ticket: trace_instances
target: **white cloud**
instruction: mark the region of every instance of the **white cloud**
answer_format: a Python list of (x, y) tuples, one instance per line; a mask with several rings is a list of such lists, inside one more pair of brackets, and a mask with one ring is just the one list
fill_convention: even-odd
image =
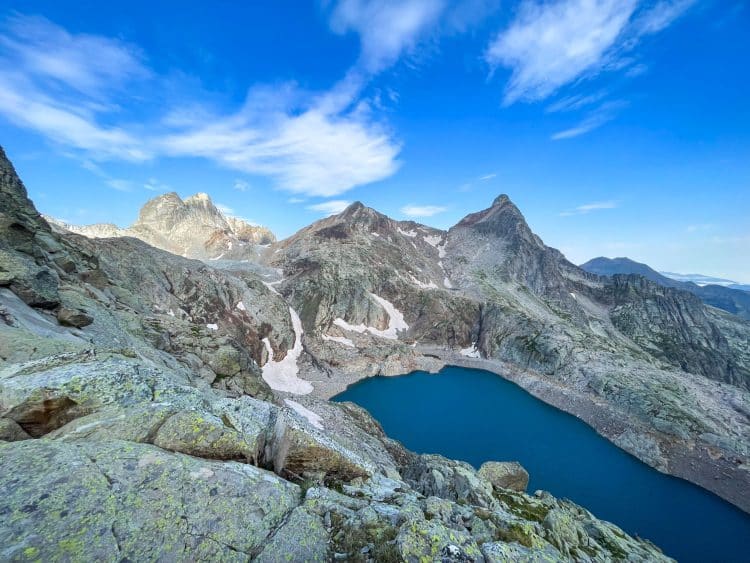
[(160, 150), (172, 156), (203, 156), (235, 170), (274, 177), (280, 188), (291, 192), (314, 196), (330, 197), (343, 193), (355, 186), (381, 180), (393, 174), (399, 167), (397, 156), (401, 148), (385, 128), (363, 112), (330, 113), (317, 106), (284, 107), (288, 100), (282, 99), (276, 104), (265, 98), (265, 94), (251, 93), (245, 106), (236, 114), (199, 122), (179, 132), (167, 135), (158, 141)]
[(250, 187), (250, 184), (246, 181), (239, 179), (238, 179), (234, 181), (233, 185), (233, 189), (243, 192), (247, 191)]
[(150, 178), (144, 183), (143, 187), (149, 191), (160, 192), (167, 192), (173, 190), (170, 186), (165, 184), (161, 182), (155, 178)]
[(346, 209), (351, 203), (350, 201), (340, 200), (330, 200), (328, 201), (308, 206), (308, 209), (315, 211), (322, 212), (328, 215), (332, 215), (340, 213)]
[(663, 0), (658, 2), (651, 8), (646, 10), (634, 21), (635, 34), (640, 35), (656, 33), (666, 28), (670, 25), (694, 4), (697, 0)]
[(394, 63), (404, 52), (414, 48), (421, 36), (436, 24), (446, 6), (446, 0), (341, 0), (335, 7), (331, 15), (331, 28), (339, 35), (353, 30), (360, 35), (361, 49), (361, 63), (366, 71), (372, 73), (378, 72)]
[(304, 198), (293, 197), (286, 200), (289, 202), (287, 203), (296, 204), (302, 203), (307, 200)]
[(498, 175), (495, 173), (491, 173), (482, 176), (478, 178), (481, 181), (486, 181), (494, 178)]
[(570, 211), (561, 212), (559, 216), (569, 216), (585, 214), (595, 211), (609, 209), (613, 209), (618, 207), (618, 203), (615, 201), (607, 201), (597, 202), (581, 205)]
[(88, 95), (96, 95), (131, 80), (148, 76), (149, 72), (142, 62), (142, 56), (139, 49), (122, 41), (89, 34), (72, 34), (44, 18), (14, 15), (5, 20), (0, 37), (0, 49), (35, 78), (62, 83)]
[(621, 33), (636, 7), (636, 0), (563, 0), (541, 5), (527, 0), (521, 6), (515, 20), (490, 43), (485, 56), (489, 64), (494, 67), (502, 65), (512, 69), (512, 75), (506, 89), (504, 99), (507, 104), (520, 100), (537, 100), (545, 98), (563, 85), (572, 81), (600, 63), (605, 54)]
[(629, 68), (636, 60), (624, 55), (635, 47), (644, 35), (656, 33), (666, 28), (693, 4), (695, 0), (665, 0), (639, 8), (640, 0), (557, 0), (540, 4), (532, 0), (524, 0), (514, 20), (491, 41), (484, 56), (493, 69), (501, 66), (509, 68), (512, 72), (504, 93), (504, 103), (510, 104), (520, 100), (537, 101), (546, 98), (563, 86), (582, 78), (593, 76), (604, 70), (612, 71)]
[(111, 178), (106, 180), (106, 184), (110, 187), (118, 191), (122, 191), (126, 192), (131, 191), (133, 187), (133, 183), (131, 181), (120, 179)]
[(138, 122), (129, 115), (121, 115), (116, 100), (131, 97), (130, 87), (135, 80), (146, 79), (153, 90), (151, 98), (157, 100), (166, 80), (153, 74), (142, 64), (136, 48), (114, 39), (80, 34), (74, 35), (47, 20), (18, 17), (7, 21), (0, 31), (0, 113), (17, 125), (35, 131), (90, 160), (116, 159), (138, 162), (160, 156), (205, 157), (233, 170), (272, 177), (280, 189), (312, 196), (335, 196), (353, 187), (381, 180), (393, 174), (400, 167), (397, 158), (401, 147), (385, 124), (374, 117), (368, 102), (359, 97), (364, 78), (354, 70), (330, 90), (318, 93), (303, 91), (291, 84), (250, 89), (245, 105), (237, 111), (209, 111), (204, 105), (186, 96), (184, 108), (170, 109), (165, 117)]
[(582, 95), (573, 95), (564, 97), (556, 101), (547, 107), (545, 111), (552, 113), (572, 111), (580, 109), (584, 107), (592, 105), (602, 100), (609, 93), (603, 90), (592, 94)]
[(714, 225), (710, 223), (705, 223), (703, 224), (691, 224), (686, 227), (686, 231), (690, 233), (694, 233), (698, 232), (709, 231), (713, 229)]
[(443, 212), (447, 210), (447, 208), (442, 206), (426, 205), (422, 206), (418, 205), (406, 205), (400, 209), (402, 214), (409, 217), (429, 217)]
[(572, 138), (579, 136), (594, 130), (600, 127), (613, 119), (620, 110), (628, 104), (620, 101), (614, 102), (607, 102), (591, 112), (579, 123), (573, 127), (556, 133), (551, 136), (551, 140), (560, 140)]

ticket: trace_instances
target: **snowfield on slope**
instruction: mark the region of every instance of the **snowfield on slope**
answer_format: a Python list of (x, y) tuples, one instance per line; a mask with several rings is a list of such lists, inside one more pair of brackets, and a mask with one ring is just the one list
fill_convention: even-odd
[(371, 335), (393, 340), (398, 340), (397, 331), (408, 330), (409, 326), (405, 321), (402, 313), (390, 302), (383, 298), (372, 293), (368, 293), (369, 297), (378, 303), (385, 310), (389, 317), (389, 321), (388, 328), (383, 330), (361, 324), (357, 325), (352, 325), (341, 318), (334, 319), (333, 324), (343, 329), (359, 333), (369, 332)]
[(298, 377), (299, 370), (297, 362), (303, 350), (302, 340), (303, 332), (301, 321), (297, 313), (290, 306), (289, 310), (295, 337), (295, 342), (293, 348), (289, 350), (284, 358), (277, 362), (273, 361), (273, 349), (267, 336), (262, 340), (268, 353), (268, 360), (262, 368), (262, 377), (273, 390), (282, 391), (301, 395), (310, 394), (313, 390), (312, 384)]

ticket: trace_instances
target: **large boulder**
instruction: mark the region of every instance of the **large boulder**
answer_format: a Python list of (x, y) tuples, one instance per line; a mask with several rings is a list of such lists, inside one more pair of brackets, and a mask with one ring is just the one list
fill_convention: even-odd
[(517, 462), (496, 462), (490, 461), (483, 464), (477, 473), (483, 478), (490, 482), (495, 488), (510, 489), (522, 492), (526, 490), (529, 480), (529, 473)]
[(491, 507), (494, 503), (492, 487), (489, 482), (479, 477), (475, 469), (467, 463), (448, 459), (439, 455), (425, 454), (416, 457), (412, 463), (404, 468), (402, 473), (405, 480), (416, 490), (427, 496), (434, 496), (453, 501), (464, 502), (483, 507)]

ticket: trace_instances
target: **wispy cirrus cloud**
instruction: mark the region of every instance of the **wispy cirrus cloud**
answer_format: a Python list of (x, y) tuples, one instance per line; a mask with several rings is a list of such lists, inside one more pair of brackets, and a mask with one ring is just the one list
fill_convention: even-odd
[(581, 205), (571, 210), (559, 213), (561, 217), (587, 214), (596, 211), (610, 209), (614, 209), (619, 206), (618, 202), (611, 200), (607, 201), (595, 202)]
[(695, 0), (664, 0), (654, 3), (647, 3), (636, 0), (559, 0), (543, 3), (530, 0), (524, 0), (516, 16), (507, 28), (499, 32), (486, 48), (485, 59), (492, 68), (505, 67), (512, 71), (504, 93), (504, 101), (506, 105), (519, 101), (533, 102), (545, 99), (563, 86), (604, 71), (627, 68), (635, 61), (623, 54), (632, 51), (644, 35), (656, 33), (666, 28), (693, 4)]
[(436, 24), (446, 6), (445, 0), (404, 0), (400, 1), (366, 0), (342, 0), (335, 5), (330, 19), (331, 27), (335, 32), (342, 34), (353, 30), (359, 34), (361, 43), (361, 63), (366, 71), (372, 73), (378, 72), (394, 63), (404, 51), (414, 48), (422, 35)]
[(13, 15), (0, 23), (0, 113), (18, 126), (32, 129), (59, 144), (84, 151), (95, 158), (114, 158), (131, 161), (148, 160), (153, 155), (136, 136), (122, 127), (102, 124), (99, 116), (117, 111), (116, 100), (109, 95), (125, 83), (146, 79), (150, 73), (143, 63), (139, 49), (119, 40), (84, 34), (74, 35), (43, 18)]
[(496, 177), (498, 175), (495, 173), (490, 173), (479, 177), (478, 180), (481, 181), (487, 181), (492, 179)]
[(408, 217), (430, 217), (446, 211), (448, 207), (432, 205), (415, 205), (411, 204), (403, 207), (400, 210), (402, 214)]
[(623, 101), (613, 101), (604, 103), (602, 105), (590, 112), (576, 125), (570, 128), (554, 133), (551, 137), (552, 140), (562, 140), (577, 137), (590, 132), (600, 127), (615, 118), (618, 112), (628, 105)]
[(442, 34), (462, 33), (497, 9), (500, 4), (499, 0), (340, 0), (333, 3), (330, 13), (330, 24), (333, 31), (340, 34), (354, 32), (360, 35), (361, 50), (359, 67), (363, 73), (376, 73), (393, 64), (404, 55), (414, 55), (418, 46), (427, 40)]
[(307, 209), (314, 211), (321, 212), (327, 215), (332, 215), (340, 213), (346, 209), (351, 203), (350, 201), (342, 200), (331, 200), (308, 206)]
[(87, 161), (121, 160), (137, 162), (165, 156), (204, 157), (236, 171), (271, 177), (279, 188), (309, 196), (335, 196), (356, 186), (378, 181), (394, 173), (400, 167), (397, 158), (401, 148), (391, 129), (373, 114), (367, 99), (361, 99), (359, 81), (345, 79), (328, 91), (306, 92), (291, 84), (250, 88), (245, 104), (236, 111), (210, 110), (197, 100), (185, 99), (184, 108), (155, 108), (161, 117), (134, 116), (121, 110), (132, 100), (131, 86), (138, 80), (157, 92), (165, 88), (165, 79), (147, 68), (138, 48), (121, 40), (69, 32), (46, 19), (18, 15), (0, 22), (0, 114), (16, 125), (38, 133)]

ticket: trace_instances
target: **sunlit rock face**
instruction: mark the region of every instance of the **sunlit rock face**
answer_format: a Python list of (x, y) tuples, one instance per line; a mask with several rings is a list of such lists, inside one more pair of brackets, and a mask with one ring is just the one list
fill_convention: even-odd
[(213, 203), (208, 194), (199, 193), (182, 200), (174, 191), (154, 198), (146, 203), (140, 211), (138, 219), (131, 227), (123, 229), (111, 224), (97, 224), (85, 226), (70, 225), (51, 218), (47, 218), (56, 228), (93, 238), (134, 237), (156, 247), (184, 257), (209, 260), (256, 259), (262, 250), (257, 247), (270, 244), (276, 240), (272, 232), (264, 227), (251, 224), (238, 217), (227, 216)]

